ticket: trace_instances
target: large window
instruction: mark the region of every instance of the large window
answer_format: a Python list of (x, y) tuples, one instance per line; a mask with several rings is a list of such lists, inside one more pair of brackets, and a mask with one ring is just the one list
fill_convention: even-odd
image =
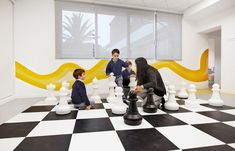
[(156, 53), (156, 58), (160, 60), (179, 60), (182, 58), (181, 53), (182, 48), (181, 47), (181, 42), (182, 22), (182, 16), (180, 15), (168, 13), (165, 13), (157, 12), (157, 37), (156, 39), (157, 43), (156, 45), (157, 49)]
[[(173, 19), (169, 19), (163, 15), (166, 13), (158, 13), (160, 20), (156, 20), (156, 12), (136, 9), (131, 9), (116, 7), (99, 5), (77, 2), (70, 2), (56, 1), (56, 52), (56, 58), (95, 58), (106, 59), (111, 57), (111, 52), (114, 48), (118, 48), (121, 52), (121, 58), (131, 58), (144, 57), (150, 59), (181, 59), (181, 24), (181, 20), (178, 16), (174, 17), (175, 14), (170, 14)], [(170, 27), (175, 25), (174, 23), (179, 24), (174, 28)], [(170, 35), (169, 32), (174, 32), (174, 36)], [(179, 30), (176, 32), (173, 30)]]

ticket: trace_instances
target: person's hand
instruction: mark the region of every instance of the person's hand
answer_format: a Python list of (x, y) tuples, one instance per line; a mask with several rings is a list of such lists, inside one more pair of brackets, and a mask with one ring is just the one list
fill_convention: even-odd
[(143, 87), (142, 86), (138, 86), (138, 84), (135, 89), (135, 92), (138, 93), (142, 92), (143, 91)]
[(86, 105), (86, 110), (90, 110), (91, 109), (91, 105), (87, 106)]

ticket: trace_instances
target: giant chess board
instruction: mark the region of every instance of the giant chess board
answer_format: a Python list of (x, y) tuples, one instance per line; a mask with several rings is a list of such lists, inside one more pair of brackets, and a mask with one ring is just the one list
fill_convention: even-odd
[(21, 113), (17, 115), (0, 126), (0, 146), (2, 151), (13, 150), (36, 151), (34, 150), (45, 151), (63, 150), (96, 151), (120, 151), (124, 150), (131, 151), (149, 151), (182, 150), (203, 150), (207, 151), (211, 150), (226, 151), (235, 150), (235, 108), (230, 106), (216, 107), (211, 106), (205, 101), (201, 100), (199, 108), (189, 108), (184, 104), (184, 100), (176, 100), (180, 105), (179, 111), (170, 111), (158, 109), (157, 113), (145, 113), (138, 102), (139, 113), (143, 116), (142, 124), (137, 126), (131, 126), (125, 124), (122, 116), (112, 114), (109, 103), (103, 98), (102, 102), (96, 102), (94, 110), (76, 110), (71, 103), (72, 113), (65, 115), (56, 115), (55, 110), (55, 104), (49, 104), (42, 101), (30, 107)]

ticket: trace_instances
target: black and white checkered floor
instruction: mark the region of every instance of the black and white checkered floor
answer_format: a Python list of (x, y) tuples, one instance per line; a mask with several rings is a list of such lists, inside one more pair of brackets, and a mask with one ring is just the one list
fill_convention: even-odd
[(125, 124), (122, 116), (112, 115), (110, 105), (104, 100), (96, 105), (96, 109), (87, 111), (87, 110), (78, 111), (71, 106), (72, 111), (69, 115), (60, 116), (55, 114), (55, 104), (46, 104), (40, 101), (23, 112), (17, 115), (0, 126), (0, 150), (5, 151), (9, 150), (32, 151), (38, 150), (41, 151), (67, 150), (96, 151), (118, 151), (127, 150), (140, 151), (183, 150), (197, 150), (208, 151), (212, 150), (225, 151), (235, 150), (235, 108), (230, 106), (214, 107), (208, 105), (206, 101), (201, 100), (201, 106), (198, 108), (189, 108), (184, 105), (184, 101), (180, 100), (176, 101), (180, 104), (180, 111), (175, 111), (159, 110), (155, 113), (151, 114), (143, 112), (142, 107), (138, 107), (140, 113), (143, 117), (142, 125), (136, 126), (130, 126)]

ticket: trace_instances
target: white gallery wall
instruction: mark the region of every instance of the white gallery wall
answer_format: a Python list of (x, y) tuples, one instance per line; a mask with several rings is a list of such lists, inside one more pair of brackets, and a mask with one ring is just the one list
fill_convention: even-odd
[[(210, 7), (205, 9), (203, 9), (199, 6), (194, 9), (190, 10), (186, 13), (187, 18), (191, 18), (190, 20), (194, 23), (197, 28), (197, 32), (199, 33), (206, 34), (210, 32), (219, 28), (221, 29), (221, 84), (221, 88), (222, 92), (235, 94), (235, 86), (234, 88), (235, 80), (235, 64), (234, 60), (235, 56), (235, 7), (235, 1), (233, 0), (225, 0), (223, 1), (219, 1)], [(191, 13), (196, 11), (198, 8), (199, 12), (200, 13)], [(222, 3), (226, 1), (228, 3)]]
[(206, 19), (198, 23), (198, 29), (199, 31), (203, 31), (217, 26), (221, 26), (221, 87), (223, 92), (230, 93), (235, 93), (235, 86), (234, 88), (235, 80), (235, 61), (234, 63), (235, 53), (234, 51), (235, 49), (235, 7), (219, 14), (213, 15), (210, 19)]
[[(54, 0), (20, 0), (16, 1), (15, 8), (15, 22), (14, 26), (15, 30), (15, 60), (27, 67), (29, 69), (37, 73), (42, 74), (46, 74), (50, 73), (54, 71), (61, 65), (66, 62), (72, 62), (78, 64), (87, 69), (88, 69), (95, 65), (99, 60), (83, 59), (55, 59), (55, 29)], [(182, 61), (178, 61), (179, 63), (188, 68), (197, 70), (199, 67), (200, 59), (201, 55), (206, 48), (208, 48), (208, 45), (206, 37), (197, 33), (197, 29), (195, 25), (187, 20), (183, 20), (182, 39), (183, 37), (182, 50)], [(16, 97), (31, 97), (44, 96), (47, 94), (45, 90), (32, 86), (16, 78), (15, 85)], [(169, 82), (178, 86), (182, 80), (186, 80), (182, 78), (170, 70), (166, 68), (160, 69), (163, 79), (169, 81)], [(207, 88), (207, 82), (202, 82), (200, 83), (196, 83), (199, 88)], [(102, 87), (101, 92), (108, 92), (108, 86), (106, 87)], [(88, 85), (88, 93), (91, 93), (90, 88)], [(100, 82), (101, 86), (106, 80)], [(153, 60), (149, 60), (149, 63), (153, 62)]]
[(14, 61), (13, 42), (13, 5), (11, 1), (9, 0), (1, 0), (0, 3), (0, 54), (1, 52), (0, 59), (0, 104), (13, 97), (14, 89)]

